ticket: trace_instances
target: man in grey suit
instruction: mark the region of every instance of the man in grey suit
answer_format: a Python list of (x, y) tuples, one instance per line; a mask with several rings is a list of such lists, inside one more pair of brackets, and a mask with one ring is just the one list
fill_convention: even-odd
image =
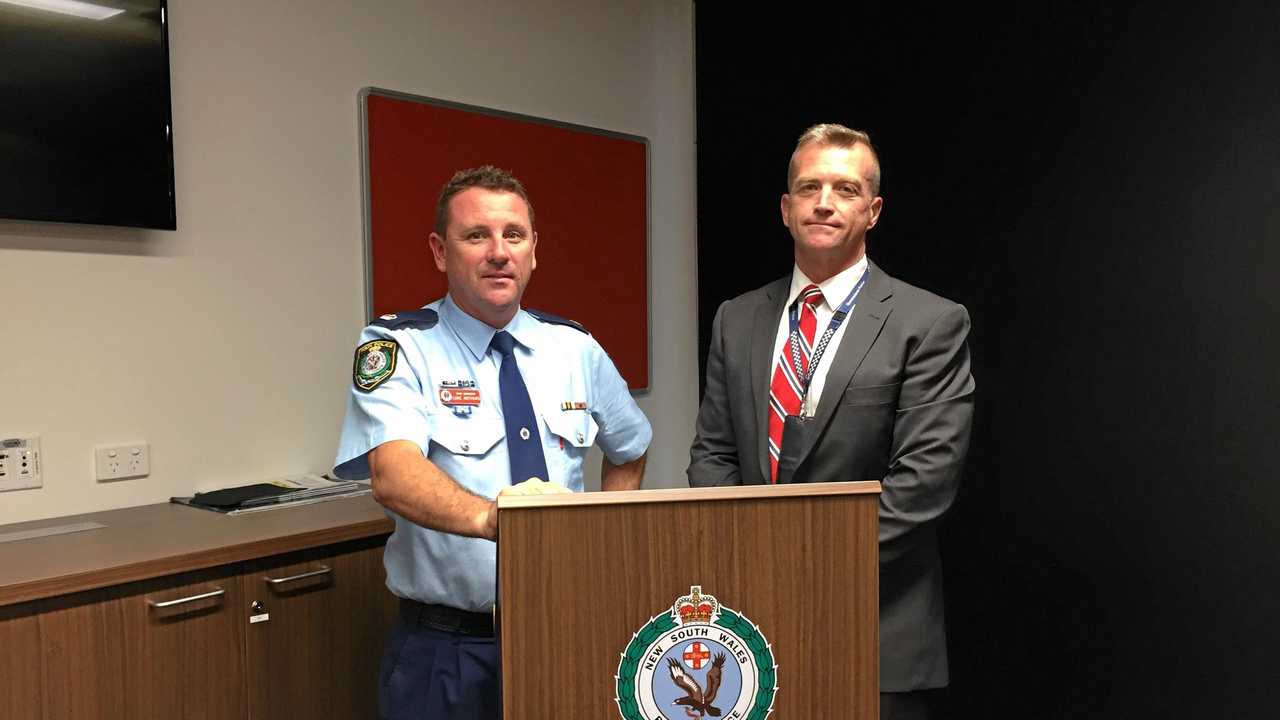
[(936, 713), (937, 689), (948, 683), (941, 568), (937, 544), (937, 522), (953, 501), (970, 437), (974, 387), (966, 341), (970, 324), (966, 308), (891, 277), (866, 257), (866, 236), (880, 218), (879, 161), (867, 135), (840, 125), (817, 125), (803, 133), (789, 163), (788, 192), (781, 197), (782, 220), (793, 236), (795, 264), (790, 275), (724, 303), (715, 315), (704, 390), (688, 472), (690, 486), (869, 480), (882, 482), (879, 511), (881, 718), (927, 718)]

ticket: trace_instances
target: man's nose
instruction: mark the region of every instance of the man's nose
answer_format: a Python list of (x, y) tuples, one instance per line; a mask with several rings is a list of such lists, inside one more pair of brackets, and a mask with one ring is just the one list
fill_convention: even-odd
[(510, 248), (505, 238), (498, 236), (490, 243), (486, 259), (489, 263), (501, 266), (507, 263), (510, 259)]
[(815, 202), (815, 210), (826, 212), (830, 212), (834, 210), (833, 199), (833, 189), (828, 186), (823, 186), (820, 190)]

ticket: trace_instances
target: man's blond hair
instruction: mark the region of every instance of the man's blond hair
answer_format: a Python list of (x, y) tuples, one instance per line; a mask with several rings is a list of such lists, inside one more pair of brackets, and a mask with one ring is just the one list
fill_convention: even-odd
[(871, 198), (879, 195), (881, 175), (878, 156), (868, 134), (863, 131), (832, 123), (812, 125), (799, 138), (790, 160), (788, 170), (787, 187), (789, 191), (796, 176), (796, 156), (806, 146), (812, 144), (845, 148), (851, 148), (860, 144), (866, 146), (871, 153), (874, 163), (870, 184)]

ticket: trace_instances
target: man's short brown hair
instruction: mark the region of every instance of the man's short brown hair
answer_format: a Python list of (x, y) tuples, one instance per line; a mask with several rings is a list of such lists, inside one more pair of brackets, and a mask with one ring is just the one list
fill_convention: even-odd
[(527, 205), (531, 227), (534, 223), (534, 210), (523, 184), (509, 171), (489, 165), (484, 165), (479, 167), (460, 170), (443, 186), (437, 201), (434, 232), (444, 238), (448, 226), (449, 218), (449, 207), (452, 197), (465, 190), (476, 187), (498, 192), (507, 192), (519, 196)]

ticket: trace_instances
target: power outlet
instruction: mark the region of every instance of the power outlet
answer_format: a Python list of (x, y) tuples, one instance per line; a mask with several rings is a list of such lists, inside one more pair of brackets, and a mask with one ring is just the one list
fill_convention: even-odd
[(103, 481), (143, 477), (150, 474), (150, 459), (149, 446), (145, 441), (118, 445), (97, 445), (94, 449), (95, 480)]
[(40, 447), (38, 435), (25, 437), (0, 439), (0, 492), (11, 490), (42, 488)]

